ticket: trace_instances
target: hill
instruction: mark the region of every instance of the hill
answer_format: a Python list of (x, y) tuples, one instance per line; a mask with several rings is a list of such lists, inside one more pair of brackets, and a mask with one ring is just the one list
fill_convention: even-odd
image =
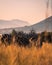
[(26, 21), (23, 21), (18, 19), (14, 19), (12, 20), (0, 20), (0, 29), (9, 28), (10, 28), (20, 27), (25, 26), (30, 24)]
[[(3, 33), (1, 34), (5, 33), (9, 33), (14, 29), (17, 31), (21, 31), (28, 32), (33, 29), (34, 30), (39, 33), (40, 32), (42, 32), (46, 30), (50, 32), (52, 32), (52, 16), (48, 17), (47, 19), (43, 20), (36, 24), (30, 26), (26, 26), (20, 27), (10, 28), (0, 29), (0, 33)], [(22, 22), (22, 24), (23, 24), (23, 23)]]
[(39, 33), (40, 32), (42, 32), (46, 30), (47, 31), (48, 31), (52, 32), (52, 16), (48, 17), (47, 19), (43, 20), (36, 24), (29, 26), (27, 26), (19, 28), (15, 28), (15, 29), (21, 31), (19, 30), (26, 32), (28, 32), (33, 29), (34, 30)]

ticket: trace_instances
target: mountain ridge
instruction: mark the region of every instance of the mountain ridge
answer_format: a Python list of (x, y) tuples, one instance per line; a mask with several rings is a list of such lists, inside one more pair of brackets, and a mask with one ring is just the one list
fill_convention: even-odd
[[(19, 27), (6, 29), (4, 30), (5, 29), (1, 30), (0, 29), (0, 33), (4, 33), (8, 32), (8, 33), (12, 31), (14, 28), (17, 32), (18, 31), (30, 32), (31, 29), (32, 31), (32, 29), (39, 33), (40, 32), (42, 32), (46, 30), (52, 32), (52, 16), (48, 17), (48, 18), (43, 20), (36, 24), (34, 24), (30, 26)], [(48, 25), (47, 29), (46, 26), (46, 25)]]
[(25, 26), (30, 24), (26, 21), (21, 20), (17, 19), (12, 19), (14, 20), (0, 20), (0, 29), (9, 28), (10, 28), (20, 27)]

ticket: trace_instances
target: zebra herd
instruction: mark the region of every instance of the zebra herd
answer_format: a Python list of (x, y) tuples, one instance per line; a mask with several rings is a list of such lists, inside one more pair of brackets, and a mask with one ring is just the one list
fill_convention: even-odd
[(12, 44), (16, 44), (20, 46), (32, 46), (41, 47), (43, 44), (43, 42), (48, 43), (52, 43), (52, 33), (48, 32), (44, 33), (46, 32), (42, 32), (41, 34), (39, 33), (35, 33), (33, 32), (32, 34), (32, 32), (28, 34), (27, 33), (19, 32), (17, 33), (13, 34), (15, 35), (10, 34), (6, 34), (0, 35), (0, 43), (5, 44), (5, 46)]

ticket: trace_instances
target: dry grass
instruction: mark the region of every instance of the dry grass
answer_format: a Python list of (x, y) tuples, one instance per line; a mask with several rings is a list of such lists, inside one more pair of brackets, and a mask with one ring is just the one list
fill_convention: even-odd
[(45, 44), (42, 46), (43, 47), (38, 49), (35, 47), (30, 47), (32, 48), (25, 47), (27, 48), (23, 47), (20, 47), (12, 44), (12, 45), (6, 47), (3, 45), (0, 46), (0, 65), (52, 65), (52, 45), (50, 44)]

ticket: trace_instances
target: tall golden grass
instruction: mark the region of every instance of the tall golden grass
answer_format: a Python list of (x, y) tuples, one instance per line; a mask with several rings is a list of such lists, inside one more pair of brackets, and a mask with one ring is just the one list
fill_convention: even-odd
[(24, 47), (20, 47), (16, 45), (11, 44), (11, 45), (6, 47), (5, 45), (1, 45), (0, 48), (0, 65), (52, 65), (52, 44), (43, 44), (42, 48), (30, 47), (32, 48)]

